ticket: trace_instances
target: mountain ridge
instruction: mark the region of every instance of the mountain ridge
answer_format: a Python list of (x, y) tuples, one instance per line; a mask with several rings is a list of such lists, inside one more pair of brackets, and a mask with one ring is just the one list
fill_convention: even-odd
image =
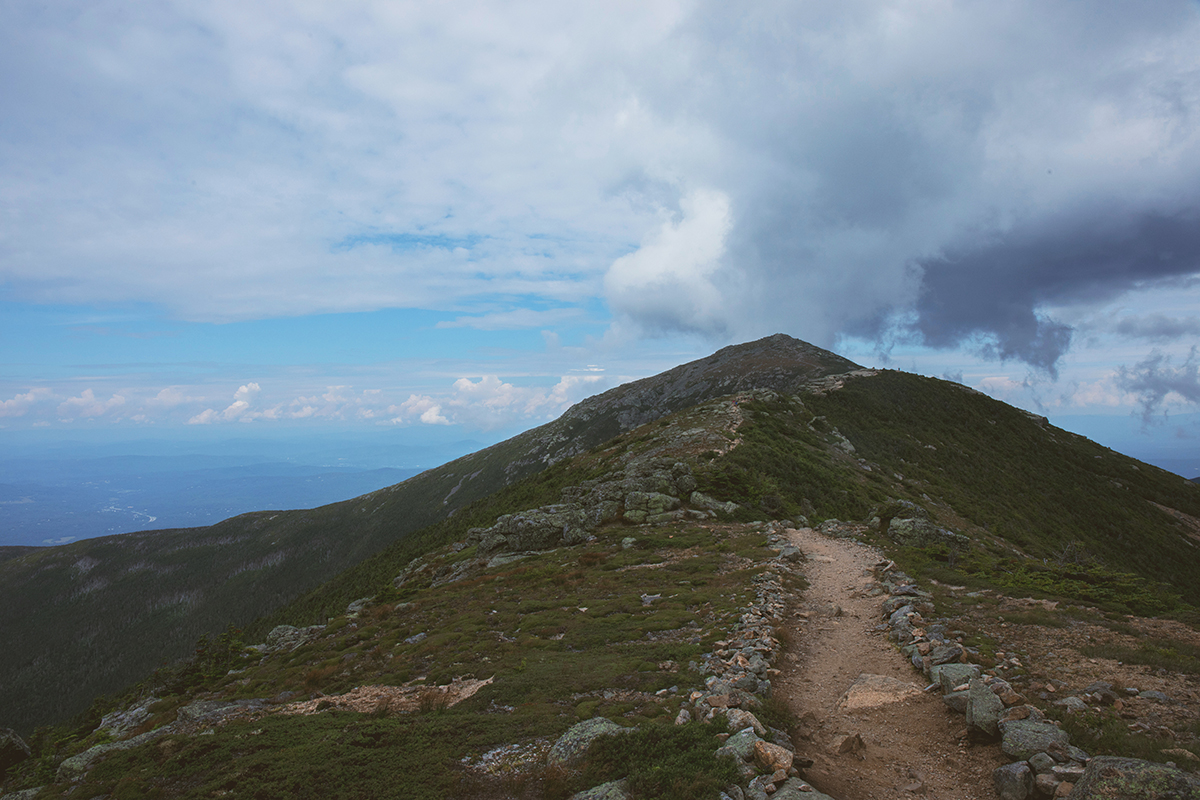
[[(12, 657), (0, 665), (0, 705), (10, 717), (0, 722), (21, 729), (79, 712), (95, 695), (117, 690), (166, 661), (185, 657), (200, 634), (215, 634), (229, 624), (246, 625), (395, 543), (506, 487), (598, 445), (623, 431), (710, 398), (752, 386), (788, 391), (859, 366), (839, 356), (782, 334), (725, 348), (705, 358), (621, 386), (576, 404), (558, 419), (390, 487), (339, 503), (308, 510), (249, 512), (206, 527), (137, 532), (80, 541), (0, 562), (0, 624), (8, 633)], [(51, 704), (50, 714), (31, 715), (33, 702)], [(57, 662), (58, 675), (46, 666)]]

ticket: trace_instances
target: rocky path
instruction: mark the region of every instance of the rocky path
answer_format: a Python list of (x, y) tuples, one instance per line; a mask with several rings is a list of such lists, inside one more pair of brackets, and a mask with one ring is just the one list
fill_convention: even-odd
[[(968, 746), (962, 717), (949, 710), (936, 694), (924, 694), (921, 677), (875, 627), (880, 621), (880, 597), (868, 597), (863, 590), (872, 582), (870, 568), (880, 560), (879, 552), (854, 542), (830, 538), (807, 528), (789, 532), (790, 540), (808, 556), (804, 571), (810, 586), (789, 624), (791, 648), (776, 684), (804, 724), (796, 753), (815, 762), (805, 775), (815, 787), (839, 800), (882, 800), (921, 796), (934, 799), (993, 800), (992, 770), (1003, 762), (997, 748)], [(883, 677), (862, 680), (849, 696), (845, 694), (864, 674)]]

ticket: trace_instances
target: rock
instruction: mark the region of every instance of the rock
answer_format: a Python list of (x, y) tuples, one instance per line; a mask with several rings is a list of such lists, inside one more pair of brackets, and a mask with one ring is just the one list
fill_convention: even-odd
[(1074, 800), (1098, 800), (1119, 797), (1123, 800), (1200, 800), (1200, 778), (1173, 767), (1137, 759), (1106, 756), (1099, 756), (1092, 759), (1075, 785), (1070, 797)]
[(323, 626), (312, 626), (304, 628), (299, 628), (289, 625), (279, 625), (272, 629), (268, 635), (266, 642), (267, 650), (273, 652), (289, 652), (296, 649), (316, 637), (317, 634), (323, 630)]
[(1159, 691), (1153, 690), (1139, 692), (1138, 696), (1143, 699), (1147, 699), (1162, 703), (1172, 703), (1173, 701), (1165, 694)]
[(1061, 782), (1056, 788), (1054, 795), (1055, 798), (1065, 798), (1070, 796), (1074, 788), (1074, 784), (1067, 782)]
[(258, 699), (246, 699), (242, 700), (196, 700), (180, 708), (177, 712), (177, 720), (189, 722), (210, 721), (218, 720), (245, 711), (251, 711), (260, 709), (264, 707), (265, 701)]
[(738, 761), (749, 761), (753, 758), (755, 743), (761, 741), (751, 728), (747, 728), (729, 737), (723, 746), (717, 749), (717, 754), (721, 755), (727, 753), (731, 755)]
[(961, 662), (964, 652), (962, 646), (956, 643), (946, 643), (934, 647), (931, 651), (929, 656), (931, 665), (941, 665)]
[(621, 542), (621, 546), (622, 550), (627, 550), (633, 548), (636, 544), (638, 540), (634, 537), (630, 536), (631, 537), (624, 537)]
[(1087, 704), (1077, 696), (1070, 696), (1059, 700), (1054, 701), (1053, 705), (1064, 707), (1069, 711), (1084, 711), (1088, 710)]
[(661, 515), (679, 508), (680, 500), (676, 497), (656, 492), (646, 492), (634, 491), (628, 493), (625, 498), (625, 518), (627, 522), (638, 523), (645, 522), (650, 517)]
[(841, 736), (835, 740), (834, 747), (835, 752), (840, 755), (861, 753), (865, 748), (865, 744), (860, 734), (854, 733)]
[(860, 674), (857, 680), (837, 701), (837, 707), (844, 710), (863, 708), (872, 708), (904, 701), (923, 694), (922, 689), (914, 684), (886, 676), (867, 674)]
[(969, 736), (977, 740), (988, 741), (999, 737), (998, 721), (1005, 708), (1001, 700), (981, 678), (972, 678), (969, 684), (966, 718)]
[(963, 690), (964, 691), (952, 692), (943, 696), (942, 699), (945, 704), (954, 711), (960, 714), (966, 714), (967, 712), (969, 697), (969, 691)]
[(734, 513), (739, 507), (737, 503), (719, 501), (702, 493), (694, 490), (690, 495), (689, 500), (689, 504), (694, 508), (723, 512), (723, 513), (730, 514)]
[(33, 788), (26, 789), (0, 795), (0, 800), (31, 800), (46, 787), (41, 786)]
[(833, 798), (814, 789), (808, 784), (796, 777), (791, 777), (778, 786), (776, 792), (771, 795), (772, 800), (834, 800)]
[(28, 746), (14, 730), (7, 728), (0, 728), (0, 779), (13, 766), (31, 757), (31, 752)]
[(363, 597), (351, 602), (348, 606), (345, 613), (350, 616), (356, 616), (375, 598), (371, 597)]
[(584, 791), (579, 792), (571, 796), (570, 800), (629, 800), (632, 796), (628, 791), (626, 779), (608, 782)]
[(99, 729), (106, 730), (113, 739), (120, 739), (125, 737), (128, 732), (142, 724), (152, 716), (149, 707), (160, 700), (156, 697), (150, 697), (131, 708), (111, 712), (102, 718)]
[(587, 750), (595, 740), (603, 736), (617, 735), (630, 730), (602, 717), (596, 717), (576, 724), (566, 731), (553, 745), (547, 757), (547, 765), (574, 767), (581, 761)]
[(56, 774), (56, 781), (61, 782), (75, 781), (83, 777), (90, 769), (93, 761), (109, 752), (132, 749), (169, 733), (173, 733), (177, 728), (177, 724), (170, 724), (119, 742), (110, 742), (98, 745), (62, 761)]
[(758, 736), (766, 736), (767, 732), (766, 728), (753, 713), (740, 709), (730, 709), (726, 714), (730, 729), (735, 731), (742, 730), (748, 727), (753, 729)]
[(692, 721), (692, 716), (687, 707), (681, 707), (674, 722), (675, 725), (684, 725)]
[(1036, 753), (1028, 759), (1029, 764), (1037, 775), (1052, 772), (1053, 768), (1057, 763), (1052, 757), (1045, 753)]
[(1034, 779), (1028, 764), (1024, 760), (996, 768), (993, 772), (993, 784), (999, 800), (1025, 800), (1032, 794), (1034, 786)]
[(927, 519), (913, 518), (904, 519), (898, 518), (893, 518), (888, 527), (887, 536), (897, 543), (910, 546), (923, 547), (942, 544), (965, 546), (970, 544), (970, 538), (939, 527)]
[(997, 723), (1002, 739), (1001, 749), (1007, 755), (1015, 759), (1026, 760), (1040, 752), (1045, 752), (1050, 748), (1056, 746), (1064, 749), (1069, 743), (1069, 736), (1055, 725), (1026, 718), (1025, 720), (1008, 720)]
[(793, 754), (785, 748), (759, 739), (754, 743), (753, 752), (755, 762), (763, 769), (772, 772), (779, 770), (786, 772), (791, 769), (793, 761)]
[(957, 687), (964, 684), (969, 684), (970, 680), (981, 676), (981, 669), (978, 665), (970, 664), (942, 664), (931, 668), (931, 681), (940, 684), (941, 690), (944, 694), (951, 692)]
[(1062, 782), (1052, 773), (1039, 773), (1034, 776), (1034, 789), (1037, 794), (1044, 796), (1053, 796), (1058, 786)]

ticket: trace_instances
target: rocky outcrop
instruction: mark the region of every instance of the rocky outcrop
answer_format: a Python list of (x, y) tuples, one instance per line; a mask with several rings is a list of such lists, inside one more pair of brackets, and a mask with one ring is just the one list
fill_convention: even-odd
[(553, 745), (546, 761), (550, 766), (573, 767), (578, 765), (590, 746), (601, 737), (623, 734), (631, 730), (602, 717), (596, 717), (576, 724), (566, 731)]

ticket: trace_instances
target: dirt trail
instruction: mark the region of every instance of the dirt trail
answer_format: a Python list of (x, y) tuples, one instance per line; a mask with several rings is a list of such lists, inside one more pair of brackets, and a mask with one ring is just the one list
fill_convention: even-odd
[[(802, 737), (796, 742), (798, 755), (815, 761), (804, 775), (815, 787), (839, 800), (878, 800), (922, 796), (939, 800), (994, 800), (991, 771), (1005, 761), (996, 746), (971, 746), (965, 740), (965, 720), (946, 707), (935, 692), (893, 700), (886, 689), (869, 693), (880, 705), (851, 708), (837, 702), (862, 674), (879, 675), (924, 689), (923, 679), (875, 627), (880, 621), (881, 597), (866, 597), (863, 590), (872, 580), (869, 569), (881, 559), (879, 552), (858, 543), (829, 538), (807, 528), (790, 532), (791, 541), (808, 556), (804, 571), (810, 585), (790, 624), (793, 648), (784, 662), (777, 685), (803, 723)], [(861, 749), (852, 737), (855, 733), (861, 737)]]

